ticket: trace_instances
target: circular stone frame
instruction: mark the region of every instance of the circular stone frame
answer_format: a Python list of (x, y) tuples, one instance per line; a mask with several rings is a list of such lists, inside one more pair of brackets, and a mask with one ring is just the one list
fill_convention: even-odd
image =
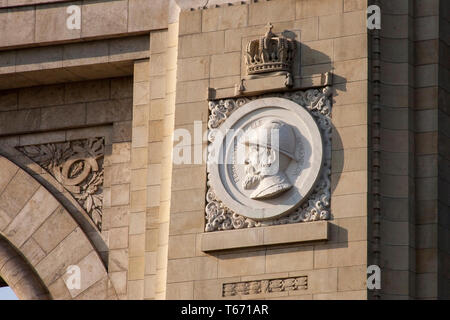
[[(236, 109), (219, 127), (213, 143), (214, 149), (218, 151), (216, 161), (220, 158), (224, 159), (224, 163), (214, 161), (208, 164), (210, 184), (214, 191), (217, 199), (221, 201), (225, 207), (240, 215), (259, 221), (278, 218), (295, 210), (307, 197), (313, 189), (321, 171), (323, 160), (323, 143), (320, 130), (312, 115), (302, 106), (288, 99), (274, 97), (253, 100)], [(265, 118), (270, 119), (282, 120), (293, 127), (304, 151), (302, 163), (292, 160), (289, 169), (295, 168), (288, 177), (293, 187), (273, 199), (250, 199), (247, 192), (240, 187), (233, 170), (235, 165), (228, 155), (230, 148), (234, 147), (239, 129), (244, 131), (254, 122)], [(233, 132), (230, 139), (229, 132)]]

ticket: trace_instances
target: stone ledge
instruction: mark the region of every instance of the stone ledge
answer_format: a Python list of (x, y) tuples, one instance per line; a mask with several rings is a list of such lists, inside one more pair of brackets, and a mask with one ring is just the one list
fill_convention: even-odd
[[(290, 91), (310, 89), (332, 85), (332, 78), (333, 76), (331, 72), (326, 72), (328, 73), (317, 74), (305, 77), (294, 77), (294, 84), (290, 87), (286, 86), (286, 75), (266, 75), (250, 79), (241, 79), (241, 84), (237, 84), (233, 87), (208, 88), (208, 100), (216, 100), (230, 98), (234, 98), (246, 96), (253, 96), (259, 94), (270, 92)], [(238, 91), (240, 86), (243, 91)]]
[(263, 227), (236, 230), (222, 231), (203, 233), (201, 237), (201, 250), (204, 252), (243, 248), (256, 247), (283, 244), (288, 244), (302, 242), (319, 241), (328, 240), (329, 221), (315, 221), (317, 222), (300, 223)]

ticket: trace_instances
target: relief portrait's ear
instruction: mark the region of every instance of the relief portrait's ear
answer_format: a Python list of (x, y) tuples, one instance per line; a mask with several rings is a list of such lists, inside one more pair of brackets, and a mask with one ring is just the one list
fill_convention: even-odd
[(278, 173), (279, 169), (279, 151), (274, 149), (275, 148), (268, 148), (266, 152), (266, 156), (265, 169), (265, 175), (275, 175)]

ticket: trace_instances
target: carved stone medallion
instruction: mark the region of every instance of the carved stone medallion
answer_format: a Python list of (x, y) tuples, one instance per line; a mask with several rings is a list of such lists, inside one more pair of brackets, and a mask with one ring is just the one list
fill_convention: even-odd
[(291, 100), (275, 97), (254, 100), (244, 105), (231, 114), (214, 133), (214, 142), (210, 145), (209, 174), (211, 187), (215, 190), (217, 196), (227, 208), (246, 217), (257, 220), (264, 220), (276, 218), (291, 212), (305, 200), (315, 184), (321, 170), (323, 149), (321, 133), (314, 119), (306, 109)]
[[(330, 114), (331, 110), (330, 87), (325, 87), (320, 89), (268, 94), (252, 97), (240, 97), (209, 102), (210, 114), (208, 124), (209, 131), (208, 140), (208, 175), (205, 213), (206, 217), (205, 232), (225, 230), (330, 219), (331, 127)], [(267, 132), (276, 132), (273, 136)]]

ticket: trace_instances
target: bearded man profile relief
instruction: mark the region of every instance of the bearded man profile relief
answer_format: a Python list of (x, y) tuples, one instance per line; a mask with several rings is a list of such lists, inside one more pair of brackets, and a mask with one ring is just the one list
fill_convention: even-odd
[(285, 173), (291, 160), (295, 160), (296, 138), (295, 133), (291, 126), (280, 120), (267, 120), (246, 132), (243, 142), (247, 147), (245, 158), (245, 171), (246, 175), (242, 184), (243, 189), (255, 189), (250, 196), (253, 199), (266, 199), (278, 196), (290, 189), (292, 185)]

